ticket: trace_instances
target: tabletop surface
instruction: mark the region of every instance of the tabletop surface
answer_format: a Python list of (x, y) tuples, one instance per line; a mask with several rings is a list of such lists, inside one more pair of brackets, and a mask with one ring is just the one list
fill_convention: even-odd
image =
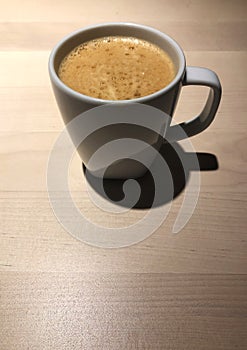
[[(0, 115), (1, 121), (0, 134), (0, 247), (0, 350), (11, 350), (130, 349), (210, 349), (244, 349), (247, 342), (247, 276), (247, 226), (246, 129), (247, 125), (246, 72), (247, 52), (246, 1), (222, 1), (218, 0), (200, 1), (123, 0), (81, 1), (22, 1), (1, 2), (0, 25)], [(52, 92), (47, 67), (49, 53), (56, 42), (68, 33), (87, 25), (109, 21), (128, 21), (152, 26), (172, 36), (183, 47), (188, 65), (207, 67), (217, 72), (223, 87), (222, 100), (215, 120), (207, 130), (191, 139), (195, 152), (203, 153), (207, 163), (199, 173), (201, 182), (199, 198), (192, 216), (186, 226), (176, 235), (171, 232), (186, 193), (186, 188), (172, 201), (168, 216), (152, 235), (143, 241), (125, 248), (105, 249), (88, 245), (72, 237), (57, 221), (50, 205), (46, 187), (46, 176), (48, 157), (55, 141), (64, 126)], [(125, 227), (141, 220), (148, 210), (131, 209), (128, 213), (106, 213), (93, 204), (89, 196), (79, 157), (75, 154), (70, 164), (69, 180), (72, 196), (81, 211), (94, 223), (108, 227)], [(176, 122), (188, 119), (200, 111), (206, 98), (207, 88), (186, 86), (183, 90), (175, 115)], [(210, 167), (209, 160), (219, 165)]]

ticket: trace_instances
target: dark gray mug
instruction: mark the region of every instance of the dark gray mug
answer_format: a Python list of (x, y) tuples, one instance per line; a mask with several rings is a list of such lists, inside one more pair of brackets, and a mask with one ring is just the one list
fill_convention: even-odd
[[(53, 89), (61, 114), (66, 125), (77, 116), (93, 108), (106, 104), (114, 103), (114, 105), (125, 106), (129, 104), (143, 104), (155, 107), (172, 117), (179, 97), (182, 86), (191, 85), (200, 85), (210, 87), (209, 95), (205, 105), (201, 113), (193, 119), (175, 126), (164, 125), (165, 121), (157, 116), (152, 117), (152, 122), (159, 133), (154, 133), (153, 130), (148, 131), (144, 128), (138, 117), (134, 127), (123, 126), (123, 122), (116, 117), (114, 124), (92, 133), (78, 148), (79, 155), (86, 167), (97, 175), (97, 164), (90, 168), (90, 158), (101, 145), (112, 140), (122, 138), (135, 138), (140, 140), (159, 150), (162, 141), (160, 141), (159, 134), (165, 132), (164, 137), (169, 141), (176, 141), (200, 133), (210, 125), (214, 118), (220, 102), (221, 96), (221, 84), (216, 74), (212, 71), (206, 68), (196, 67), (186, 67), (184, 54), (180, 46), (171, 38), (167, 35), (153, 28), (139, 24), (115, 22), (117, 23), (107, 23), (90, 26), (79, 30), (70, 34), (62, 39), (54, 48), (51, 53), (49, 61), (49, 73)], [(169, 54), (175, 65), (176, 73), (175, 77), (171, 83), (164, 88), (150, 95), (130, 100), (112, 101), (99, 99), (81, 94), (73, 90), (64, 84), (58, 77), (58, 69), (61, 62), (66, 55), (75, 47), (84, 42), (101, 37), (108, 36), (119, 36), (135, 37), (146, 40), (158, 46)], [(124, 159), (124, 160), (116, 162), (108, 173), (107, 177), (116, 178), (137, 177), (143, 175), (145, 171), (144, 167)], [(73, 141), (73, 130), (70, 135)], [(148, 163), (153, 163), (151, 158)], [(83, 128), (83, 121), (80, 126)]]

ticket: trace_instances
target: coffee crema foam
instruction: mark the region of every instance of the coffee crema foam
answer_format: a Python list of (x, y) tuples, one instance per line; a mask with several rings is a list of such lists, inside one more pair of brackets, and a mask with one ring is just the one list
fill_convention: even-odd
[(138, 98), (151, 94), (167, 86), (175, 78), (175, 67), (169, 55), (157, 46), (147, 41), (132, 37), (116, 36), (110, 36), (96, 39), (83, 43), (72, 50), (63, 60), (60, 65), (58, 73), (61, 80), (68, 86), (74, 90), (85, 95), (101, 99), (110, 100), (126, 100)]

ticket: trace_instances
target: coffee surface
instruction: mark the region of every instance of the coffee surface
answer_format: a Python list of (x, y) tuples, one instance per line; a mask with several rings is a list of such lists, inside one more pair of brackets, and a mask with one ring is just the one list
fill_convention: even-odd
[(175, 68), (173, 62), (166, 52), (157, 46), (146, 41), (132, 37), (116, 36), (111, 36), (92, 40), (82, 44), (73, 49), (63, 60), (60, 65), (58, 73), (61, 80), (68, 86), (74, 90), (85, 95), (101, 99), (110, 100), (125, 100), (139, 98), (153, 93), (163, 88), (171, 82), (175, 76)]

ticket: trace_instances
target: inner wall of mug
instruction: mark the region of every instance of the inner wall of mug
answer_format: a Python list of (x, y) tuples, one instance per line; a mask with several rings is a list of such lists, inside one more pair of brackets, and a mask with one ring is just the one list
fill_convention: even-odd
[(181, 71), (181, 67), (184, 63), (183, 62), (183, 54), (182, 50), (177, 46), (179, 45), (174, 46), (174, 42), (168, 37), (164, 34), (154, 29), (143, 26), (139, 26), (134, 24), (123, 23), (121, 24), (108, 24), (91, 27), (79, 31), (73, 35), (66, 37), (60, 46), (58, 46), (54, 59), (54, 68), (57, 75), (60, 63), (67, 54), (77, 46), (84, 42), (92, 40), (98, 38), (108, 36), (129, 36), (139, 38), (150, 42), (155, 44), (168, 53), (172, 60), (175, 66), (176, 72), (176, 76)]

